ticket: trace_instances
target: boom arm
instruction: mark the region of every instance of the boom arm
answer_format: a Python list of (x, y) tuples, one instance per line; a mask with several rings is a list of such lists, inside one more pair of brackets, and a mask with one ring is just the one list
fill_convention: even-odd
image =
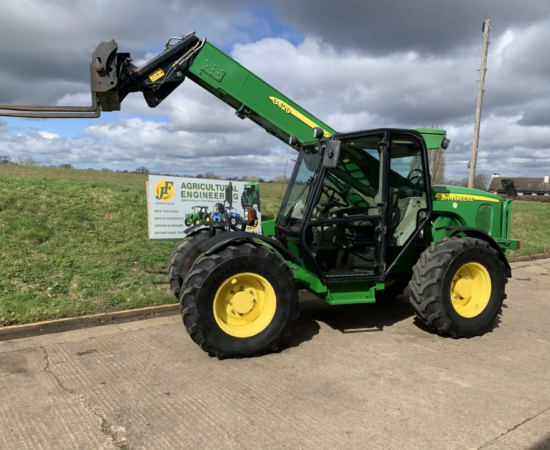
[(44, 107), (0, 105), (0, 116), (40, 118), (95, 118), (100, 116), (101, 111), (119, 111), (122, 102), (129, 93), (142, 92), (148, 105), (153, 108), (157, 106), (181, 84), (187, 77), (236, 110), (236, 115), (242, 119), (248, 118), (286, 143), (291, 135), (295, 135), (302, 143), (311, 140), (311, 129), (318, 126), (324, 128), (326, 138), (336, 132), (331, 128), (255, 75), (226, 54), (205, 40), (200, 40), (193, 32), (181, 38), (172, 38), (168, 40), (162, 53), (140, 67), (133, 66), (130, 53), (119, 53), (117, 43), (113, 40), (100, 43), (91, 56), (91, 77), (92, 107)]
[[(114, 40), (99, 43), (90, 60), (92, 107), (56, 107), (0, 105), (0, 116), (36, 118), (98, 118), (101, 112), (120, 111), (121, 103), (130, 92), (142, 92), (148, 105), (153, 108), (157, 106), (181, 84), (187, 77), (233, 108), (241, 119), (248, 118), (285, 143), (294, 135), (301, 143), (311, 141), (313, 128), (322, 127), (325, 137), (329, 137), (336, 132), (330, 127), (262, 80), (222, 51), (206, 41), (200, 39), (192, 32), (180, 38), (169, 38), (163, 52), (140, 67), (133, 66), (130, 53), (119, 53), (117, 44)], [(444, 130), (424, 129), (415, 129), (423, 135), (428, 149), (440, 147), (445, 137)]]

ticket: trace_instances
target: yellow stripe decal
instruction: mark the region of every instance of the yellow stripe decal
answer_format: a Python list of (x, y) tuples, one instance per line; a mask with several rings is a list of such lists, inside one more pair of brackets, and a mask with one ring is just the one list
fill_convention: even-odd
[[(307, 117), (281, 100), (275, 97), (271, 96), (269, 98), (273, 103), (273, 104), (277, 106), (286, 113), (292, 115), (304, 123), (312, 128), (312, 129), (319, 126)], [(329, 137), (332, 135), (326, 131), (324, 131), (324, 137)]]
[(453, 201), (455, 202), (460, 201), (467, 202), (482, 201), (499, 203), (500, 201), (498, 199), (487, 197), (475, 195), (465, 194), (455, 194), (451, 193), (447, 194), (443, 193), (437, 193), (435, 197), (437, 200), (448, 201)]

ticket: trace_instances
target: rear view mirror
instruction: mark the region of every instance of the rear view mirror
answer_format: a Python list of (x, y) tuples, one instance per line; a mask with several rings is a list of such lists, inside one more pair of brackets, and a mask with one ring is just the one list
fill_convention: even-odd
[(513, 180), (509, 179), (504, 179), (501, 181), (507, 197), (514, 198), (518, 196)]
[(341, 140), (329, 140), (326, 146), (323, 161), (323, 167), (328, 168), (336, 168), (339, 158), (341, 145)]

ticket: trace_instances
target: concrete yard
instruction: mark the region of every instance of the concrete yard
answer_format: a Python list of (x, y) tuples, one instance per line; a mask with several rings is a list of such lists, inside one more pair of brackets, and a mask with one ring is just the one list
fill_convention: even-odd
[(514, 263), (514, 278), (507, 286), (508, 297), (500, 324), (491, 334), (467, 340), (445, 339), (429, 332), (416, 322), (406, 299), (389, 304), (331, 307), (306, 295), (301, 305), (301, 317), (283, 351), (258, 358), (220, 361), (209, 357), (192, 342), (176, 316), (0, 342), (0, 449), (91, 449), (108, 448), (162, 449), (379, 449), (550, 449), (550, 260)]

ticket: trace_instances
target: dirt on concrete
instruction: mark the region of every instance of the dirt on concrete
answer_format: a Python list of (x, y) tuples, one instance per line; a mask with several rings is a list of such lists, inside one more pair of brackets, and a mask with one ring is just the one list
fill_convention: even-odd
[(219, 361), (208, 356), (189, 339), (178, 316), (154, 319), (0, 342), (0, 449), (117, 449), (365, 449), (550, 449), (550, 260), (513, 263), (513, 278), (507, 286), (508, 297), (498, 328), (483, 337), (455, 340), (438, 337), (416, 321), (406, 298), (382, 305), (330, 306), (307, 295), (301, 303), (301, 317), (281, 352), (257, 358)]

